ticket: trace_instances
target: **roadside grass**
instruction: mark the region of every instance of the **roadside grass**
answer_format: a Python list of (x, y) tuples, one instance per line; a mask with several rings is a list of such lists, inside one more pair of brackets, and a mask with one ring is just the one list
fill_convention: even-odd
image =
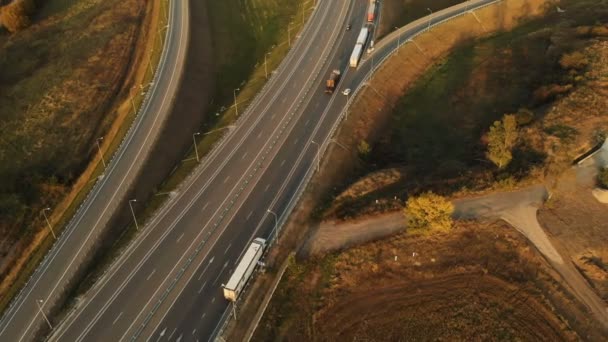
[(381, 5), (381, 13), (380, 15), (381, 21), (378, 28), (378, 33), (376, 39), (378, 40), (394, 30), (395, 30), (395, 27), (401, 27), (417, 19), (421, 18), (430, 14), (429, 9), (434, 12), (450, 7), (462, 2), (464, 0), (435, 0), (431, 2), (418, 0), (384, 0)]
[[(214, 14), (211, 18), (211, 26), (215, 59), (219, 64), (216, 70), (216, 89), (212, 107), (208, 112), (197, 140), (197, 148), (200, 161), (204, 158), (238, 118), (233, 102), (233, 89), (241, 88), (236, 97), (239, 116), (243, 114), (249, 104), (266, 83), (264, 60), (264, 54), (268, 53), (266, 65), (270, 79), (271, 72), (277, 68), (289, 50), (287, 26), (291, 27), (291, 44), (295, 43), (296, 37), (313, 9), (311, 0), (291, 0), (287, 2), (278, 0), (265, 0), (244, 4), (236, 0), (209, 2), (209, 12)], [(174, 191), (178, 191), (181, 184), (195, 169), (198, 165), (194, 148), (191, 148), (180, 163), (147, 201), (141, 204), (145, 208), (136, 216), (140, 227), (145, 226), (153, 216), (166, 202)], [(74, 297), (86, 292), (129, 244), (137, 234), (134, 224), (130, 224), (109, 248), (102, 253), (93, 261), (85, 279), (74, 291)], [(244, 13), (234, 17), (233, 13)]]
[[(378, 170), (396, 168), (404, 170), (407, 175), (400, 183), (377, 189), (375, 193), (334, 204), (339, 218), (346, 218), (374, 207), (379, 199), (399, 198), (402, 202), (411, 193), (430, 190), (446, 195), (498, 187), (514, 187), (520, 180), (543, 176), (541, 170), (548, 162), (548, 154), (535, 143), (541, 135), (533, 132), (523, 136), (514, 151), (514, 159), (506, 171), (498, 171), (486, 158), (484, 136), (492, 122), (509, 113), (528, 112), (533, 114), (521, 127), (540, 127), (551, 104), (585, 84), (587, 78), (585, 70), (566, 69), (560, 65), (561, 57), (573, 51), (583, 51), (597, 36), (581, 33), (581, 26), (593, 26), (607, 17), (606, 10), (592, 6), (592, 1), (567, 1), (568, 14), (564, 16), (551, 12), (545, 17), (527, 22), (508, 32), (500, 32), (477, 41), (466, 41), (453, 50), (448, 57), (438, 61), (419, 78), (395, 104), (385, 130), (379, 134), (363, 167), (356, 168), (356, 179)], [(544, 133), (556, 137), (567, 145), (580, 136), (577, 129), (558, 122), (546, 126)], [(428, 54), (428, 40), (425, 33), (416, 40)], [(442, 27), (430, 31), (440, 41)], [(388, 207), (380, 200), (378, 212)], [(565, 122), (577, 122), (572, 114)], [(336, 192), (348, 189), (348, 184)]]
[[(100, 4), (93, 2), (75, 4), (69, 1), (50, 1), (41, 6), (34, 20), (41, 23), (42, 28), (33, 32), (25, 32), (14, 40), (5, 36), (1, 37), (4, 48), (11, 50), (1, 59), (3, 75), (8, 75), (2, 88), (9, 90), (12, 111), (3, 111), (2, 120), (17, 120), (24, 110), (31, 118), (21, 132), (18, 128), (17, 134), (29, 134), (28, 139), (36, 142), (27, 160), (21, 163), (11, 163), (9, 173), (33, 165), (33, 185), (39, 181), (40, 191), (28, 215), (21, 216), (20, 242), (24, 252), (11, 265), (3, 280), (0, 309), (4, 310), (28, 279), (55, 242), (39, 213), (46, 205), (54, 208), (47, 214), (56, 235), (60, 234), (103, 172), (96, 145), (96, 137), (105, 135), (108, 130), (112, 131), (102, 145), (106, 160), (117, 148), (135, 116), (131, 108), (126, 110), (122, 125), (111, 125), (119, 114), (113, 110), (108, 116), (108, 103), (116, 100), (113, 95), (122, 85), (120, 79), (131, 52), (120, 44), (132, 44), (133, 33), (137, 28), (137, 13), (145, 12), (145, 7), (131, 6), (128, 1), (116, 5), (111, 0)], [(82, 64), (82, 60), (99, 61), (101, 50), (106, 61), (105, 73), (95, 69), (95, 64)], [(153, 63), (159, 63), (162, 42), (156, 38), (154, 51), (148, 54)], [(132, 99), (135, 106), (139, 108), (144, 96), (137, 90)], [(78, 84), (83, 77), (94, 80), (88, 84)], [(148, 84), (152, 75), (145, 73), (143, 83)], [(0, 105), (5, 108), (7, 98), (2, 98)], [(11, 184), (11, 180), (3, 179), (3, 185)], [(123, 16), (118, 24), (111, 21)], [(18, 58), (32, 55), (33, 50), (35, 58)], [(46, 173), (50, 173), (50, 180), (44, 178)], [(112, 57), (112, 50), (120, 57)], [(64, 39), (66, 35), (71, 35), (71, 39)], [(46, 94), (41, 102), (40, 94)], [(86, 168), (89, 158), (92, 164)], [(159, 20), (164, 23), (165, 15)], [(3, 72), (10, 65), (8, 73)], [(40, 227), (38, 232), (32, 227)]]

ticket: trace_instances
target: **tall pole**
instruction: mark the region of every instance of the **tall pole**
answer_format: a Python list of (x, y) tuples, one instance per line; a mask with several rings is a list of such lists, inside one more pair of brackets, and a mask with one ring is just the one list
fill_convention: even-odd
[(134, 103), (133, 98), (132, 96), (131, 99), (131, 103), (133, 108), (134, 114), (137, 114), (137, 110)]
[(236, 112), (236, 116), (238, 116), (239, 115), (238, 110), (238, 106), (236, 96), (236, 92), (240, 90), (240, 88), (237, 88), (233, 90), (234, 104)]
[(96, 142), (98, 149), (101, 160), (105, 170), (106, 167), (106, 163), (105, 162), (103, 153), (101, 149), (99, 141), (104, 139), (101, 137), (97, 139)]
[(278, 218), (277, 214), (269, 209), (268, 208), (267, 212), (273, 215), (274, 215), (275, 219), (275, 234), (277, 238), (277, 244), (279, 241), (278, 222)]
[(195, 151), (196, 159), (198, 163), (199, 161), (199, 156), (198, 152), (196, 138), (194, 138), (198, 135), (200, 135), (200, 132), (197, 132), (193, 134), (193, 143)]
[(130, 199), (132, 200), (129, 200), (129, 204), (132, 215), (136, 226), (136, 230), (139, 230), (139, 228), (137, 220), (133, 209), (132, 202), (136, 202), (138, 200), (134, 199)]
[(48, 227), (51, 233), (55, 240), (57, 239), (57, 238), (48, 219), (47, 215), (46, 217), (46, 212), (47, 210), (51, 210), (51, 208), (46, 208), (42, 210), (42, 212)]
[(53, 328), (48, 318), (44, 312), (41, 305), (43, 303), (45, 303), (41, 300), (36, 300), (36, 301), (39, 311), (45, 320), (51, 330), (53, 329)]
[(288, 26), (288, 45), (291, 46), (290, 32), (291, 28), (291, 23), (289, 23)]
[(264, 56), (264, 60), (265, 76), (267, 80), (268, 78), (267, 63), (267, 57), (268, 53), (267, 52)]
[[(400, 35), (402, 35), (398, 32), (398, 43), (397, 48), (401, 47), (400, 46)], [(400, 28), (396, 27), (394, 28), (398, 31), (399, 29)]]
[(429, 8), (426, 9), (430, 12), (428, 23), (427, 31), (430, 30), (431, 21), (433, 13), (433, 11)]
[(320, 154), (319, 156), (320, 150), (320, 145), (316, 142), (313, 140), (311, 140), (311, 144), (312, 143), (317, 145), (317, 153), (316, 155), (317, 163), (316, 167), (317, 171), (318, 172), (320, 168)]

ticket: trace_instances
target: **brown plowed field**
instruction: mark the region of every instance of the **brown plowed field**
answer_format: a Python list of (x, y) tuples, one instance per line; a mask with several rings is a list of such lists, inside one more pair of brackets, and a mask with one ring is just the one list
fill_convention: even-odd
[(604, 333), (587, 312), (561, 284), (541, 254), (519, 234), (502, 221), (470, 222), (458, 221), (450, 233), (431, 236), (416, 236), (403, 233), (388, 239), (371, 243), (312, 260), (291, 261), (253, 337), (254, 341), (485, 341), (503, 340), (542, 341), (605, 340)]
[(396, 341), (425, 339), (430, 340), (470, 340), (517, 339), (531, 341), (547, 340), (556, 341), (568, 339), (561, 328), (562, 324), (546, 306), (530, 295), (514, 286), (496, 277), (470, 274), (440, 277), (422, 281), (391, 285), (383, 288), (365, 289), (342, 300), (328, 311), (318, 317), (320, 340), (379, 340)]

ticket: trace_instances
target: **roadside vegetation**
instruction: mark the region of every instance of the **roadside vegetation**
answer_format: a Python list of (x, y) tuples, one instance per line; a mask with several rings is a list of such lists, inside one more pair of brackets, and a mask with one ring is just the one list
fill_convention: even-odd
[(608, 190), (608, 167), (605, 167), (601, 169), (598, 174), (598, 182), (601, 187)]
[(381, 21), (378, 28), (377, 40), (399, 27), (403, 26), (415, 20), (428, 15), (431, 13), (430, 11), (436, 12), (442, 9), (450, 7), (462, 2), (464, 0), (435, 0), (431, 2), (416, 0), (384, 0), (381, 5)]

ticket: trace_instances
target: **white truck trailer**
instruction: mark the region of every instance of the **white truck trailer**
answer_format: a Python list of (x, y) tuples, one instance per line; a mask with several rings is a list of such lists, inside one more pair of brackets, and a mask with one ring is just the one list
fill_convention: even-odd
[(228, 300), (235, 302), (238, 298), (242, 290), (252, 274), (264, 251), (266, 240), (261, 238), (255, 238), (246, 251), (228, 282), (223, 288), (224, 297)]
[(350, 60), (350, 67), (356, 68), (357, 67), (363, 51), (363, 45), (361, 44), (356, 44), (351, 55)]
[(360, 32), (356, 41), (356, 44), (366, 45), (365, 44), (368, 38), (369, 30), (367, 27), (363, 27)]

